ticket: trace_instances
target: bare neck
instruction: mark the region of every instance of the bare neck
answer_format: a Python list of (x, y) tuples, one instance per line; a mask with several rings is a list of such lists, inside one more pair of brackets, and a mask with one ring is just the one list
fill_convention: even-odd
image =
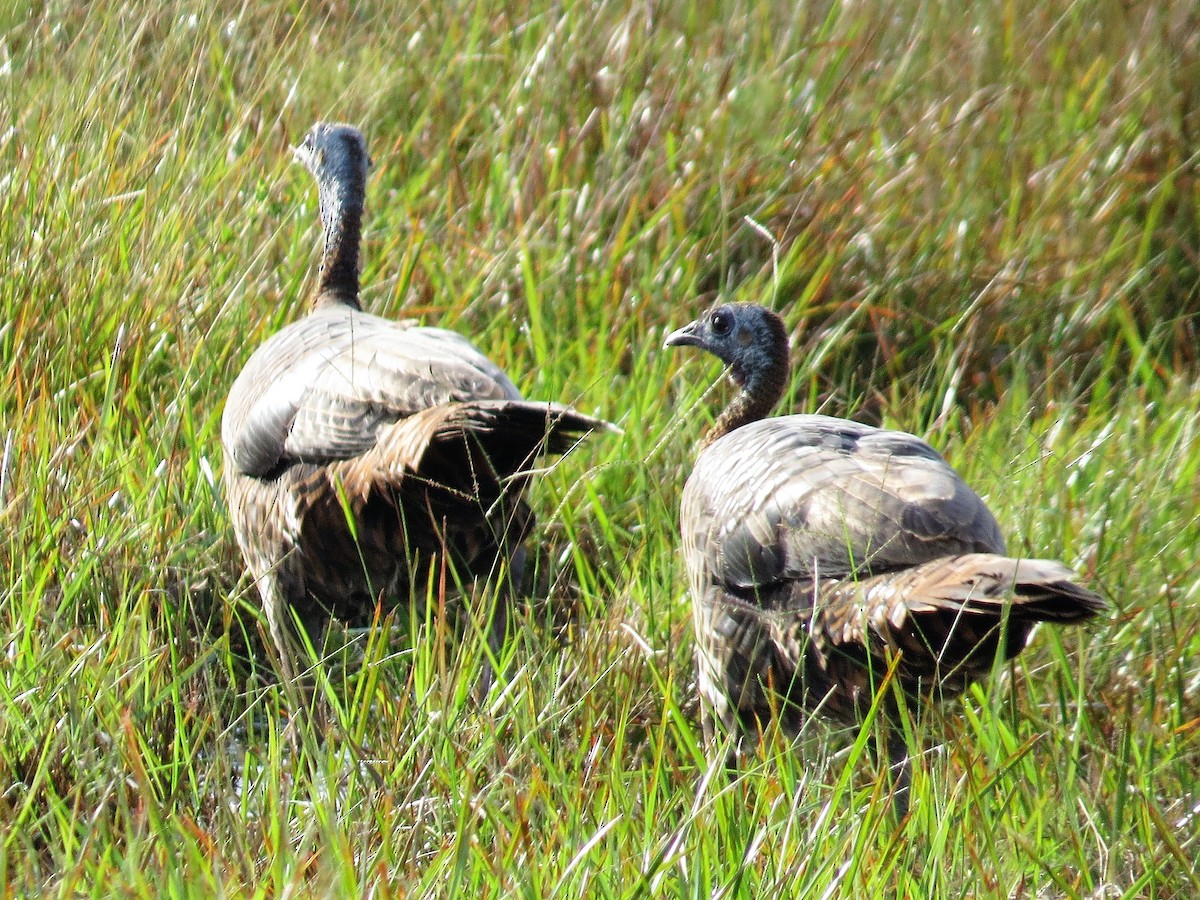
[(321, 217), (324, 229), (324, 246), (318, 282), (312, 305), (316, 307), (329, 303), (339, 303), (359, 309), (359, 260), (365, 187), (358, 175), (348, 172), (320, 185), (319, 194)]

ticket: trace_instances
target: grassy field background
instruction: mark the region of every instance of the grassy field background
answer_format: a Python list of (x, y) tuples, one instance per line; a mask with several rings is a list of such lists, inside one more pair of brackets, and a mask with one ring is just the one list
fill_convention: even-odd
[[(1200, 578), (1200, 344), (1200, 14), (1191, 3), (1054, 2), (940, 3), (524, 3), (17, 3), (0, 13), (0, 636), (0, 877), (8, 894), (86, 895), (666, 897), (1192, 897), (1200, 893)], [(917, 766), (912, 817), (896, 825), (861, 740), (814, 727), (796, 755), (775, 743), (735, 782), (707, 766), (700, 747), (676, 513), (695, 442), (724, 391), (713, 361), (660, 350), (664, 333), (692, 318), (716, 295), (771, 303), (794, 329), (795, 373), (787, 405), (899, 426), (929, 438), (989, 501), (1017, 552), (1064, 558), (1114, 605), (1111, 618), (1088, 630), (1042, 631), (1020, 662), (916, 730), (929, 751)], [(302, 312), (318, 259), (315, 190), (288, 150), (319, 117), (361, 125), (374, 155), (365, 230), (364, 303), (374, 312), (460, 329), (507, 369), (528, 396), (562, 400), (620, 423), (625, 434), (595, 438), (538, 482), (535, 588), (511, 647), (511, 681), (481, 709), (468, 700), (480, 641), (451, 646), (434, 616), (413, 645), (372, 638), (343, 684), (335, 738), (291, 737), (280, 694), (259, 657), (262, 627), (219, 492), (219, 419), (226, 389), (256, 343)]]

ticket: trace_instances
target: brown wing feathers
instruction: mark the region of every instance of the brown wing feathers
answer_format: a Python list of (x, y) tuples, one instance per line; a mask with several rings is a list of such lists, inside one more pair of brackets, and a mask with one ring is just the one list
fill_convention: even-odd
[(1059, 562), (1034, 559), (1018, 560), (986, 553), (942, 558), (906, 570), (875, 576), (862, 581), (826, 582), (818, 591), (819, 612), (815, 625), (827, 632), (830, 648), (852, 648), (883, 662), (889, 654), (901, 653), (904, 686), (915, 694), (939, 681), (942, 695), (958, 694), (969, 681), (987, 674), (997, 658), (1010, 659), (1023, 650), (1033, 625), (1043, 621), (1074, 625), (1100, 612), (1104, 603), (1073, 581), (1073, 573)]

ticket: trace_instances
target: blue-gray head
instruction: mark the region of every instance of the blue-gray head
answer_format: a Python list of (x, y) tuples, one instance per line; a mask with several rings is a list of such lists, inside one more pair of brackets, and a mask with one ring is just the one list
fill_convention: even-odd
[(346, 206), (356, 207), (361, 211), (370, 161), (364, 136), (356, 127), (345, 124), (318, 122), (311, 128), (300, 145), (293, 149), (294, 158), (308, 169), (317, 182), (321, 197), (323, 217), (344, 211)]
[(767, 414), (779, 400), (785, 388), (788, 374), (788, 335), (783, 322), (778, 315), (760, 305), (744, 303), (721, 303), (693, 322), (673, 332), (666, 338), (665, 346), (694, 346), (712, 353), (729, 366), (732, 379), (742, 390), (719, 419), (706, 439), (708, 444), (725, 433)]
[(296, 161), (303, 163), (319, 182), (357, 175), (364, 179), (370, 164), (365, 138), (360, 130), (349, 124), (317, 122), (309, 131), (301, 143), (292, 150)]
[(743, 388), (753, 389), (763, 377), (787, 367), (788, 339), (786, 328), (778, 315), (762, 306), (748, 303), (723, 303), (714, 307), (699, 318), (668, 336), (664, 346), (694, 346), (712, 353), (729, 366), (733, 380)]

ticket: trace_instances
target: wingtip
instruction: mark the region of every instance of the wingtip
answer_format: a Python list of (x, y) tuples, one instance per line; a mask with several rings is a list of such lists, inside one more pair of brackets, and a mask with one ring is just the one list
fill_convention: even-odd
[(547, 405), (559, 416), (568, 417), (572, 420), (573, 426), (576, 430), (586, 432), (605, 432), (617, 434), (624, 434), (623, 429), (611, 422), (598, 416), (593, 416), (579, 411), (569, 406), (551, 402)]
[(604, 433), (620, 435), (624, 433), (623, 429), (613, 423), (598, 417), (592, 417), (584, 414), (576, 413), (577, 430), (583, 434)]

